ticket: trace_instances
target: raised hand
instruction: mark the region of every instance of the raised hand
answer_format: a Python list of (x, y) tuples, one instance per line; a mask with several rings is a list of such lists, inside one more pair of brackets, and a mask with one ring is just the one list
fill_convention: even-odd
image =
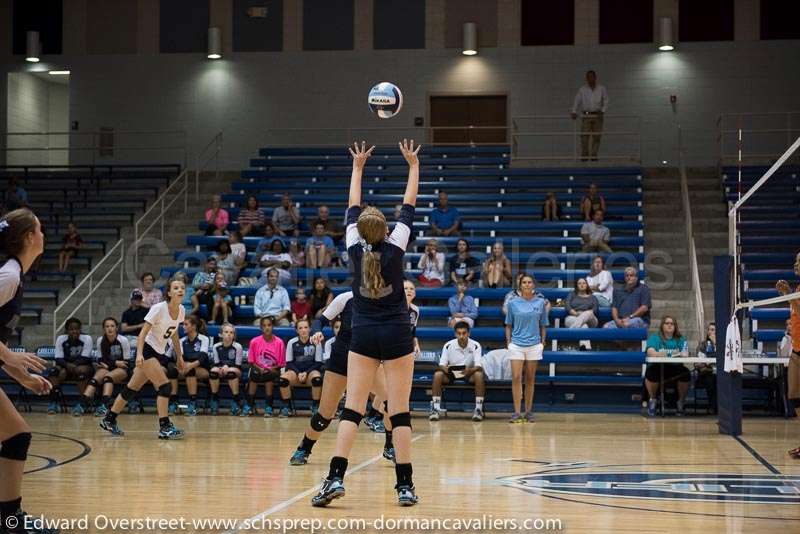
[(405, 138), (402, 143), (399, 143), (399, 147), (402, 154), (409, 165), (410, 166), (419, 166), (419, 161), (417, 155), (422, 145), (417, 145), (415, 150), (414, 139), (410, 140), (410, 142)]
[(25, 372), (31, 371), (40, 372), (46, 368), (46, 362), (42, 359), (33, 354), (22, 352), (13, 352), (9, 351), (3, 358), (3, 362), (5, 366), (15, 368)]
[(318, 345), (322, 343), (324, 339), (324, 336), (322, 332), (316, 332), (316, 333), (312, 335), (310, 339), (313, 344)]
[(791, 288), (786, 280), (779, 280), (776, 285), (776, 288), (779, 293), (783, 295), (789, 294), (791, 292)]
[(375, 147), (374, 145), (367, 150), (365, 141), (362, 141), (360, 148), (358, 143), (354, 141), (353, 148), (349, 148), (349, 152), (353, 158), (353, 165), (354, 169), (363, 170), (367, 159), (371, 156), (371, 154)]

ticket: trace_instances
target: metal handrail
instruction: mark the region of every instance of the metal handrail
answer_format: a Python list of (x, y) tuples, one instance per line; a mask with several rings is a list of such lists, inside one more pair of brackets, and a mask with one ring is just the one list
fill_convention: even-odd
[[(200, 150), (195, 159), (195, 201), (199, 201), (199, 188), (200, 174), (205, 167), (211, 160), (215, 160), (216, 167), (215, 174), (215, 182), (219, 182), (220, 166), (220, 154), (222, 149), (223, 137), (223, 132), (219, 131), (211, 140), (207, 145)], [(209, 156), (201, 163), (201, 159), (205, 157), (212, 145), (214, 148), (213, 153)]]
[[(783, 153), (783, 147), (789, 145), (794, 137), (800, 130), (800, 111), (780, 111), (778, 112), (753, 112), (723, 113), (719, 115), (716, 122), (717, 126), (718, 157), (719, 167), (730, 161), (744, 161), (748, 163), (764, 162), (776, 159)], [(757, 136), (756, 142), (766, 146), (754, 147), (752, 152), (745, 152), (745, 146), (741, 140), (746, 140), (751, 147), (751, 136)], [(735, 151), (726, 152), (726, 141), (736, 141)], [(784, 137), (776, 134), (785, 134), (785, 138), (780, 143), (776, 143), (778, 137)], [(760, 127), (750, 127), (756, 125)], [(770, 145), (774, 145), (774, 149)]]
[(693, 233), (693, 222), (687, 175), (685, 166), (682, 139), (682, 128), (678, 124), (678, 157), (681, 188), (681, 193), (683, 209), (685, 214), (686, 228), (686, 234), (692, 291), (694, 297), (695, 307), (695, 318), (698, 334), (701, 340), (705, 329), (705, 318), (704, 303), (698, 265), (696, 246)]
[[(92, 299), (95, 292), (113, 272), (119, 266), (119, 288), (122, 289), (124, 281), (125, 239), (120, 239), (82, 280), (56, 308), (53, 312), (53, 340), (55, 340), (58, 332), (66, 323), (67, 319), (71, 317), (88, 302), (88, 326), (93, 324), (93, 310)], [(86, 284), (88, 284), (88, 294), (65, 315), (65, 319), (59, 322), (58, 318), (59, 313)], [(94, 282), (94, 274), (102, 269), (104, 274), (99, 281)], [(119, 256), (110, 267), (105, 264), (116, 257), (118, 253)]]
[[(184, 169), (180, 174), (160, 195), (138, 220), (134, 223), (134, 239), (133, 243), (134, 255), (134, 270), (138, 273), (139, 265), (139, 250), (142, 240), (159, 221), (160, 223), (160, 237), (163, 242), (165, 235), (165, 219), (166, 213), (178, 199), (183, 198), (183, 212), (186, 213), (188, 209), (188, 196), (190, 173), (188, 169)], [(168, 204), (166, 201), (166, 197), (172, 194), (176, 195)], [(148, 221), (150, 221), (149, 225), (143, 230), (139, 228)], [(158, 208), (161, 212), (155, 213)], [(183, 185), (178, 189), (179, 183)]]

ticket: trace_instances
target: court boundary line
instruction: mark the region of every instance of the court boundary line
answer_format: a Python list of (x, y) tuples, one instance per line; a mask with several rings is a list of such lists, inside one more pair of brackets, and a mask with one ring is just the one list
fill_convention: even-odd
[[(261, 520), (275, 513), (285, 509), (302, 499), (318, 491), (320, 484), (316, 484), (310, 488), (294, 496), (275, 505), (264, 511), (244, 520), (239, 521), (240, 524), (246, 522), (252, 524)], [(345, 477), (346, 478), (384, 458), (381, 453), (359, 464), (346, 472)], [(232, 530), (224, 531), (224, 534), (228, 534), (240, 532), (242, 528), (237, 528)], [(425, 436), (423, 435), (417, 435), (411, 439), (412, 444)]]
[(783, 475), (782, 473), (761, 455), (743, 439), (739, 436), (732, 436), (739, 444), (743, 446), (748, 453), (764, 467), (773, 474), (781, 476)]
[[(24, 474), (27, 475), (63, 466), (81, 459), (87, 456), (92, 452), (92, 448), (85, 442), (77, 439), (62, 435), (44, 432), (32, 431), (31, 434), (36, 435), (40, 435), (67, 440), (72, 442), (83, 448), (81, 452), (73, 457), (63, 461), (57, 461), (41, 467), (25, 471)], [(37, 456), (41, 458), (45, 458), (47, 457)]]

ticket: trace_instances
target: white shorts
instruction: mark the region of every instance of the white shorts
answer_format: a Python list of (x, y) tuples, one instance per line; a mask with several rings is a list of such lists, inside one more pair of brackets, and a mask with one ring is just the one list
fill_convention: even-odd
[(508, 347), (510, 360), (537, 361), (543, 358), (544, 345), (540, 343), (536, 345), (524, 347), (518, 346), (512, 343)]

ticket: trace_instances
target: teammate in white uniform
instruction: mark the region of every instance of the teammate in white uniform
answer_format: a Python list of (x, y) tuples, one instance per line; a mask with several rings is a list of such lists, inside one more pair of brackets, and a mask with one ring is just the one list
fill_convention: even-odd
[(178, 370), (184, 369), (183, 351), (178, 334), (179, 325), (185, 320), (185, 312), (182, 303), (185, 292), (185, 283), (179, 280), (171, 280), (168, 285), (167, 300), (153, 306), (145, 318), (145, 324), (137, 340), (136, 367), (132, 377), (99, 426), (115, 435), (120, 436), (124, 434), (117, 424), (117, 418), (125, 406), (148, 381), (152, 383), (157, 392), (157, 408), (159, 419), (158, 439), (180, 439), (184, 432), (175, 427), (168, 417), (168, 403), (171, 390), (169, 380), (161, 363), (165, 358), (167, 344), (170, 339), (175, 351)]

